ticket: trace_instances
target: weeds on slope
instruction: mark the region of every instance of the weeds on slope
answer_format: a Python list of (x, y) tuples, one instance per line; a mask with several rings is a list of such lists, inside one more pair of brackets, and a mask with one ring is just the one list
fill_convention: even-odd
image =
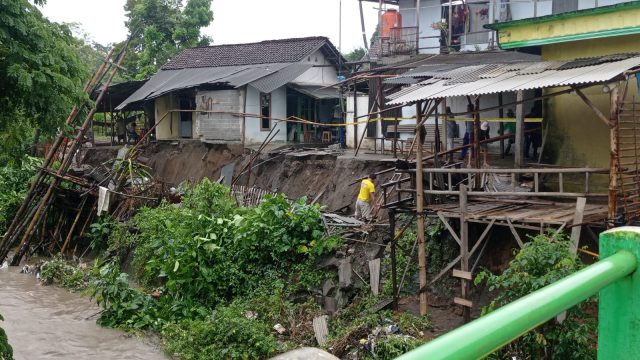
[[(104, 309), (98, 321), (105, 326), (158, 331), (164, 335), (166, 349), (171, 354), (186, 359), (213, 358), (263, 358), (285, 349), (287, 341), (295, 339), (296, 344), (313, 341), (312, 331), (295, 333), (301, 326), (295, 323), (297, 318), (311, 318), (320, 308), (304, 301), (296, 303), (289, 301), (297, 294), (304, 294), (307, 299), (313, 298), (311, 289), (319, 287), (328, 275), (314, 269), (317, 258), (341, 245), (341, 239), (325, 236), (319, 205), (307, 205), (305, 199), (290, 202), (281, 195), (267, 198), (256, 208), (237, 207), (227, 188), (204, 179), (199, 185), (186, 187), (182, 206), (165, 203), (156, 208), (145, 208), (128, 224), (120, 224), (113, 227), (106, 244), (102, 244), (108, 256), (93, 267), (90, 293)], [(124, 258), (132, 257), (132, 278), (121, 270)], [(277, 340), (272, 326), (280, 322), (288, 331)]]

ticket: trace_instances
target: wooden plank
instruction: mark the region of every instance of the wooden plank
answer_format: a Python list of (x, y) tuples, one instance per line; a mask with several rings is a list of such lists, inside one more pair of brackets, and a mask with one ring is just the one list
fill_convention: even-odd
[(493, 226), (496, 220), (492, 219), (488, 226), (485, 229), (481, 235), (478, 240), (469, 253), (469, 256), (472, 256), (483, 241)]
[(452, 276), (458, 278), (469, 280), (469, 281), (472, 280), (472, 273), (468, 271), (465, 271), (454, 269), (453, 270)]
[(317, 341), (320, 346), (324, 346), (326, 344), (328, 336), (328, 315), (323, 315), (313, 318), (313, 326), (315, 337)]
[(454, 303), (464, 306), (468, 308), (472, 308), (473, 306), (473, 305), (472, 301), (465, 299), (457, 297), (454, 297)]
[[(576, 199), (576, 205), (575, 216), (572, 224), (581, 224), (583, 221), (584, 213), (586, 202), (586, 198), (582, 197)], [(582, 226), (578, 225), (572, 227), (571, 232), (571, 236), (572, 250), (573, 254), (576, 254), (578, 249)]]
[(379, 295), (380, 268), (381, 263), (381, 259), (377, 258), (368, 262), (369, 267), (370, 279), (370, 287), (374, 295)]
[(438, 280), (459, 262), (461, 258), (461, 256), (458, 256), (453, 260), (439, 273), (431, 280), (430, 285), (434, 283)]
[(520, 248), (521, 248), (525, 245), (524, 244), (521, 239), (509, 218), (506, 218), (507, 222), (512, 233)]
[(437, 214), (440, 219), (448, 230), (456, 242), (460, 245), (461, 245), (461, 241), (457, 234), (456, 233), (450, 225), (444, 216), (440, 212)]

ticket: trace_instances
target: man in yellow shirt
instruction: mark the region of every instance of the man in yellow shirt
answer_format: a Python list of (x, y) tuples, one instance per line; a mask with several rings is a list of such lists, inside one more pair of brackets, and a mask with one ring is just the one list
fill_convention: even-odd
[(376, 174), (372, 174), (362, 181), (358, 197), (356, 202), (355, 209), (355, 217), (358, 219), (364, 219), (369, 220), (371, 211), (371, 204), (373, 201), (373, 195), (375, 192), (375, 186), (374, 182), (376, 178)]

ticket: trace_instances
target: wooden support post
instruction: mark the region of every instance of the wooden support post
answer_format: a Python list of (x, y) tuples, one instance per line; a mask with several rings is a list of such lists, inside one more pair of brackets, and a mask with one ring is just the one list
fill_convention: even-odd
[(353, 113), (354, 133), (354, 148), (355, 150), (358, 146), (358, 127), (357, 120), (358, 116), (357, 97), (356, 81), (354, 79), (353, 84)]
[[(467, 208), (467, 189), (465, 185), (460, 185), (460, 194), (459, 198), (460, 206), (460, 236), (461, 244), (460, 248), (461, 262), (461, 271), (465, 272), (469, 271), (468, 225), (466, 218)], [(461, 277), (461, 298), (468, 301), (469, 291), (469, 281)], [(471, 308), (468, 306), (463, 306), (463, 314), (464, 322), (466, 323), (470, 321), (470, 312)]]
[(85, 196), (82, 201), (79, 208), (75, 218), (69, 230), (66, 238), (63, 244), (60, 252), (61, 252), (63, 255), (71, 239), (77, 225), (79, 219), (83, 211), (88, 196)]
[(516, 106), (516, 124), (515, 145), (514, 164), (514, 168), (521, 168), (523, 164), (524, 160), (524, 111), (522, 102), (524, 98), (524, 94), (522, 90), (518, 91), (517, 90), (516, 99), (518, 103)]
[[(498, 104), (500, 107), (498, 111), (499, 113), (499, 117), (502, 118), (504, 117), (503, 97), (503, 93), (498, 93)], [(505, 153), (505, 139), (501, 139), (500, 142), (500, 153), (501, 159), (505, 157), (504, 151)], [(499, 125), (499, 133), (500, 135), (504, 135), (504, 123), (502, 120)]]
[(586, 203), (586, 198), (582, 197), (578, 197), (576, 200), (576, 210), (574, 218), (573, 225), (571, 231), (572, 253), (576, 254), (579, 246), (579, 242), (581, 234), (582, 225), (584, 214)]
[(393, 298), (393, 309), (398, 311), (398, 294), (397, 275), (397, 271), (396, 246), (397, 240), (395, 234), (396, 229), (395, 218), (395, 211), (391, 210), (389, 212), (389, 223), (391, 246), (391, 270), (392, 276)]
[[(476, 169), (481, 167), (481, 153), (480, 140), (480, 111), (479, 113), (480, 105), (480, 98), (478, 95), (475, 99), (475, 103), (474, 108), (475, 111), (473, 115), (474, 123), (473, 132), (474, 130), (473, 154), (474, 152), (474, 165)], [(480, 185), (480, 181), (476, 181), (476, 190)]]
[(517, 232), (517, 231), (513, 224), (509, 218), (506, 218), (508, 226), (520, 248), (521, 248), (525, 245), (524, 244), (519, 235)]
[(619, 130), (618, 107), (618, 86), (615, 86), (610, 93), (610, 117), (609, 121), (610, 133), (610, 164), (609, 185), (608, 208), (608, 228), (612, 228), (614, 225), (613, 221), (617, 215), (617, 198), (619, 162), (618, 153), (618, 134)]
[[(420, 302), (420, 315), (426, 315), (428, 310), (427, 286), (426, 259), (425, 240), (424, 205), (423, 170), (423, 164), (422, 160), (423, 154), (423, 145), (422, 141), (414, 141), (417, 143), (416, 164), (416, 200), (417, 222), (417, 234), (419, 250), (418, 249), (420, 290), (419, 296)], [(420, 125), (422, 118), (422, 103), (420, 100), (416, 105), (416, 126)]]

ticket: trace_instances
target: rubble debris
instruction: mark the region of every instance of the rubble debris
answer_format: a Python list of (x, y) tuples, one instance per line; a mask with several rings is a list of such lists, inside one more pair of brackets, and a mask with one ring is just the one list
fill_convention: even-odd
[(323, 315), (313, 318), (313, 326), (315, 337), (317, 341), (320, 346), (324, 346), (326, 344), (328, 335), (328, 315)]

